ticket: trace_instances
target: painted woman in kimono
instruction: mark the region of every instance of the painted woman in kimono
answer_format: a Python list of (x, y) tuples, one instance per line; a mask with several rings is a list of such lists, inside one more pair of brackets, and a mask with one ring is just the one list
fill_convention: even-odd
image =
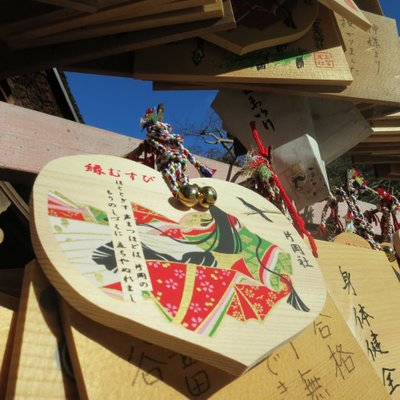
[(307, 312), (309, 308), (300, 300), (291, 283), (292, 266), (289, 254), (249, 230), (235, 217), (226, 213), (216, 206), (211, 206), (208, 212), (194, 212), (186, 215), (178, 223), (134, 203), (133, 209), (153, 289), (145, 295), (154, 300), (166, 318), (191, 330), (212, 335), (226, 315), (241, 321), (252, 319), (263, 321), (274, 305), (281, 299), (289, 295), (288, 301), (295, 309)]

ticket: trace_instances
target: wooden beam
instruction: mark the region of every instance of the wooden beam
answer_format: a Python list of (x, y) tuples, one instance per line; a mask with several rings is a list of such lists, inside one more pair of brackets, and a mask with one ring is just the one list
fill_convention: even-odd
[(134, 54), (131, 52), (106, 57), (81, 63), (74, 64), (63, 68), (66, 71), (79, 72), (83, 73), (96, 74), (109, 75), (129, 78), (132, 77)]
[(355, 2), (361, 10), (367, 11), (375, 14), (384, 15), (379, 0), (354, 0)]
[[(170, 4), (172, 0), (137, 0), (126, 4), (118, 4), (112, 3), (107, 7), (94, 14), (89, 15), (80, 13), (75, 16), (70, 16), (62, 20), (43, 22), (30, 29), (24, 29), (12, 34), (7, 35), (7, 41), (11, 48), (15, 48), (36, 47), (42, 45), (41, 39), (45, 41), (50, 40), (49, 36), (64, 35), (72, 34), (75, 30), (82, 34), (91, 27), (95, 26), (97, 31), (102, 31), (106, 24), (115, 23), (119, 21), (135, 18), (139, 18), (157, 13), (169, 12), (196, 6), (205, 1), (209, 2), (212, 0), (185, 0)], [(100, 37), (106, 34), (101, 34)]]
[(0, 79), (19, 74), (28, 73), (56, 66), (60, 67), (132, 51), (166, 43), (173, 42), (196, 36), (200, 36), (208, 32), (215, 32), (234, 28), (235, 25), (231, 3), (225, 0), (224, 5), (225, 16), (221, 19), (204, 21), (200, 21), (157, 29), (158, 28), (129, 33), (67, 43), (56, 46), (46, 46), (35, 49), (30, 49), (15, 51), (11, 51), (6, 47), (1, 48), (0, 40), (0, 51), (3, 57), (0, 67)]
[[(41, 12), (34, 15), (29, 15), (25, 17), (20, 17), (17, 19), (7, 19), (0, 25), (0, 37), (5, 38), (15, 33), (37, 29), (43, 26), (47, 26), (51, 24), (56, 24), (63, 21), (88, 15), (86, 13), (72, 9), (63, 8), (65, 9), (53, 9), (49, 12)], [(103, 0), (99, 9), (109, 8), (114, 5), (121, 3), (121, 0)]]
[[(81, 28), (73, 29), (57, 34), (35, 38), (35, 40), (29, 41), (23, 34), (17, 37), (9, 38), (7, 41), (8, 46), (13, 49), (19, 49), (29, 47), (36, 47), (93, 38), (108, 35), (118, 34), (154, 28), (166, 27), (171, 25), (223, 17), (223, 13), (222, 0), (215, 0), (208, 4), (181, 9), (181, 4), (193, 4), (198, 0), (190, 0), (168, 3), (169, 0), (159, 0), (161, 4), (146, 8), (136, 11), (134, 17), (126, 19), (107, 22), (95, 25), (83, 26)], [(143, 0), (140, 4), (146, 4), (148, 0)], [(40, 30), (35, 33), (40, 34)]]
[(97, 0), (35, 0), (37, 1), (48, 4), (55, 5), (61, 7), (71, 8), (72, 9), (86, 12), (90, 13), (94, 13), (97, 12), (98, 8), (98, 4)]
[[(62, 156), (81, 154), (107, 154), (119, 156), (124, 156), (137, 147), (141, 140), (85, 125), (24, 108), (0, 102), (0, 174), (5, 171), (14, 171), (16, 180), (19, 176), (24, 180), (36, 175), (49, 161)], [(226, 179), (229, 165), (202, 157), (197, 157), (200, 161), (217, 170), (214, 177), (221, 179)], [(189, 176), (199, 176), (193, 167), (188, 167)], [(233, 173), (239, 169), (235, 167)]]

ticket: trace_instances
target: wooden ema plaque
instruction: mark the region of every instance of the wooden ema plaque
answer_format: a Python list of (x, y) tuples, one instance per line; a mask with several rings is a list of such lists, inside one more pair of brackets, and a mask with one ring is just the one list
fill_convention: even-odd
[(216, 400), (239, 399), (252, 399), (256, 400), (275, 399), (317, 400), (332, 399), (353, 399), (374, 400), (389, 399), (381, 381), (353, 336), (332, 300), (328, 294), (325, 306), (313, 324), (290, 342), (285, 344), (243, 376), (237, 378), (209, 365), (186, 356), (146, 342), (96, 323), (85, 317), (63, 302), (62, 311), (67, 341), (81, 399), (116, 398), (150, 398), (170, 400), (185, 399), (211, 399)]
[(360, 248), (371, 249), (371, 247), (367, 240), (360, 236), (354, 233), (347, 232), (343, 232), (334, 238), (334, 242), (337, 244), (341, 244)]
[(249, 128), (249, 121), (256, 120), (257, 128), (265, 145), (272, 145), (276, 148), (305, 134), (309, 135), (317, 140), (321, 156), (325, 163), (329, 163), (352, 148), (374, 132), (359, 110), (352, 103), (322, 99), (310, 99), (303, 96), (292, 96), (281, 94), (262, 93), (248, 90), (243, 91), (224, 89), (219, 91), (212, 105), (215, 110), (223, 121), (224, 128), (239, 139), (244, 146), (249, 149), (254, 146), (254, 141)]
[[(276, 48), (270, 48), (240, 56), (231, 53), (201, 39), (194, 39), (137, 51), (135, 54), (134, 77), (140, 79), (183, 82), (225, 82), (270, 83), (323, 85), (345, 85), (350, 83), (353, 79), (342, 48), (330, 11), (324, 7), (320, 7), (319, 15), (311, 30), (299, 40)], [(179, 60), (179, 63), (165, 62), (165, 60)]]
[(0, 399), (5, 399), (7, 378), (9, 372), (12, 347), (15, 333), (15, 325), (18, 307), (18, 299), (7, 294), (2, 293), (0, 289)]
[(41, 399), (47, 398), (56, 399), (77, 399), (77, 393), (76, 388), (69, 364), (67, 351), (58, 313), (56, 293), (43, 274), (36, 261), (32, 261), (25, 269), (22, 293), (17, 315), (15, 335), (13, 345), (8, 378), (6, 399), (24, 398)]
[(353, 0), (317, 0), (322, 4), (341, 15), (342, 17), (347, 19), (351, 23), (364, 30), (370, 29), (372, 25), (364, 14)]
[(400, 106), (399, 76), (398, 67), (400, 56), (396, 20), (378, 15), (366, 13), (373, 26), (367, 31), (363, 31), (351, 24), (343, 17), (336, 15), (338, 26), (343, 39), (346, 58), (354, 79), (352, 83), (346, 87), (341, 87), (290, 85), (242, 85), (235, 87), (245, 90), (255, 90), (265, 92), (303, 95), (307, 96), (340, 99), (349, 101)]
[(171, 194), (160, 173), (138, 163), (110, 156), (83, 155), (62, 158), (49, 163), (38, 176), (33, 189), (33, 221), (32, 236), (37, 256), (48, 278), (69, 304), (93, 320), (139, 338), (214, 365), (235, 375), (239, 375), (263, 359), (276, 347), (291, 338), (311, 323), (322, 308), (325, 298), (325, 287), (318, 266), (309, 249), (286, 218), (261, 196), (242, 187), (228, 182), (202, 178), (192, 180), (201, 186), (212, 185), (218, 193), (218, 204), (208, 209), (181, 209)]
[[(216, 45), (234, 53), (240, 55), (274, 46), (282, 45), (288, 43), (298, 40), (310, 30), (318, 14), (318, 2), (305, 0), (300, 0), (297, 5), (291, 12), (292, 24), (286, 19), (278, 20), (271, 24), (262, 25), (261, 20), (263, 17), (263, 10), (259, 11), (253, 7), (243, 11), (243, 15), (244, 19), (240, 19), (240, 14), (238, 25), (236, 29), (225, 32), (219, 32), (203, 36), (204, 39)], [(250, 22), (245, 22), (250, 17), (253, 22), (253, 26)], [(258, 24), (254, 25), (258, 18)]]
[[(161, 0), (157, 0), (160, 4), (152, 5), (150, 9), (147, 7), (147, 0), (143, 0), (145, 8), (134, 14), (134, 17), (117, 20), (113, 20), (98, 24), (93, 24), (83, 26), (73, 29), (64, 31), (48, 36), (43, 36), (40, 31), (40, 28), (28, 33), (31, 37), (39, 36), (30, 41), (31, 45), (36, 47), (73, 41), (80, 41), (87, 39), (116, 34), (169, 26), (183, 23), (200, 21), (212, 19), (222, 18), (224, 14), (223, 4), (222, 0), (206, 0), (208, 4), (198, 5), (199, 0), (183, 0), (179, 1)], [(25, 34), (23, 32), (8, 36), (7, 41), (8, 46), (13, 49), (18, 49), (27, 47)], [(131, 4), (126, 6), (135, 8), (136, 4)], [(84, 18), (89, 19), (96, 17), (91, 15)], [(54, 29), (51, 25), (49, 29), (58, 30), (56, 25)], [(135, 14), (139, 14), (143, 16), (136, 16)]]
[(330, 293), (336, 304), (341, 311), (349, 327), (372, 364), (385, 387), (393, 399), (400, 399), (400, 347), (398, 339), (400, 324), (397, 314), (400, 306), (400, 284), (384, 252), (353, 247), (318, 241), (319, 255), (319, 261)]

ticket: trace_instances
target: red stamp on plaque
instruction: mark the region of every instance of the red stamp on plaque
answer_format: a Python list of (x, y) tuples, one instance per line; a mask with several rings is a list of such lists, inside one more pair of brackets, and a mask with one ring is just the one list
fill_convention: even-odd
[(323, 68), (334, 68), (334, 63), (333, 58), (331, 53), (323, 51), (318, 51), (320, 52), (314, 52), (314, 60), (316, 67)]

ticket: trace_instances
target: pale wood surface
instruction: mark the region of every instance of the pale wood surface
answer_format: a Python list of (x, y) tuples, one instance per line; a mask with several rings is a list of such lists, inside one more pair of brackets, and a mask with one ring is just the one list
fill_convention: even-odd
[(371, 26), (371, 24), (367, 18), (363, 13), (358, 7), (356, 3), (352, 0), (319, 0), (322, 4), (336, 12), (348, 20), (353, 23), (358, 27), (364, 30), (368, 30)]
[[(141, 79), (186, 82), (230, 82), (299, 84), (320, 85), (340, 85), (349, 84), (353, 79), (342, 48), (330, 11), (322, 6), (318, 16), (319, 23), (299, 40), (289, 44), (285, 50), (279, 53), (277, 49), (268, 49), (241, 57), (231, 53), (207, 42), (201, 43), (195, 40), (184, 41), (173, 46), (158, 46), (153, 49), (141, 50), (135, 53), (134, 77)], [(179, 59), (180, 63), (164, 63), (165, 59)], [(193, 54), (200, 55), (198, 59), (193, 60)], [(323, 37), (322, 41), (316, 38)]]
[[(318, 245), (320, 253), (319, 262), (327, 284), (329, 292), (361, 347), (389, 392), (400, 382), (400, 346), (398, 338), (400, 323), (396, 317), (400, 304), (400, 286), (391, 266), (383, 252), (318, 241)], [(395, 388), (391, 395), (393, 399), (400, 399), (400, 386)], [(347, 273), (352, 286), (346, 284), (341, 274)], [(388, 374), (391, 372), (386, 369), (394, 369), (391, 373), (394, 387), (390, 388)]]
[(213, 108), (223, 121), (224, 128), (239, 139), (248, 150), (255, 145), (248, 123), (253, 119), (258, 123), (257, 127), (265, 145), (273, 145), (275, 148), (305, 134), (312, 136), (317, 140), (322, 159), (328, 164), (352, 148), (374, 132), (359, 110), (352, 103), (321, 99), (310, 99), (300, 96), (294, 96), (273, 94), (224, 89), (220, 90), (212, 104)]
[[(145, 224), (138, 225), (138, 240), (145, 241), (147, 248), (160, 253), (172, 252), (161, 247), (172, 243), (178, 265), (186, 265), (182, 258), (188, 251), (205, 255), (206, 259), (189, 267), (179, 289), (185, 290), (177, 312), (171, 314), (175, 323), (168, 322), (166, 310), (157, 308), (167, 294), (167, 288), (178, 289), (170, 281), (175, 279), (171, 268), (165, 272), (153, 270), (153, 264), (158, 265), (157, 261), (145, 263), (144, 255), (134, 253), (155, 290), (148, 289), (147, 300), (143, 298), (134, 274), (132, 283), (135, 303), (129, 301), (129, 291), (124, 285), (120, 298), (115, 290), (113, 298), (108, 287), (126, 282), (119, 255), (116, 260), (120, 273), (115, 275), (104, 261), (95, 262), (94, 251), (112, 240), (118, 245), (111, 221), (104, 225), (63, 219), (47, 207), (48, 195), (65, 196), (82, 207), (92, 206), (112, 216), (107, 199), (107, 190), (115, 191), (115, 178), (107, 174), (110, 168), (119, 172), (126, 198), (171, 219), (172, 226), (195, 226), (206, 217), (205, 227), (213, 220), (220, 223), (215, 215), (198, 211), (191, 217), (191, 211), (178, 208), (170, 202), (171, 194), (159, 173), (145, 166), (114, 157), (87, 155), (55, 160), (42, 170), (34, 185), (33, 200), (35, 226), (32, 230), (35, 250), (48, 278), (68, 302), (90, 318), (124, 332), (135, 332), (136, 337), (180, 351), (236, 374), (240, 374), (263, 358), (279, 344), (292, 337), (311, 323), (322, 307), (325, 297), (323, 281), (311, 252), (287, 219), (262, 197), (238, 185), (213, 179), (194, 179), (200, 185), (212, 185), (219, 195), (217, 204), (223, 211), (235, 216), (250, 233), (239, 241), (261, 237), (259, 246), (266, 246), (267, 241), (274, 243), (282, 253), (276, 260), (270, 259), (270, 268), (281, 268), (289, 274), (300, 299), (309, 308), (309, 312), (296, 310), (283, 299), (266, 315), (268, 307), (258, 308), (261, 316), (245, 324), (225, 313), (231, 305), (233, 292), (236, 288), (236, 280), (227, 282), (222, 276), (238, 261), (247, 259), (247, 246), (234, 254), (232, 249), (210, 251), (218, 262), (217, 273), (223, 275), (211, 277), (225, 283), (209, 301), (192, 297), (205, 291), (200, 280), (190, 281), (198, 269), (210, 267), (205, 250), (194, 246), (177, 245), (168, 235), (162, 241), (148, 231)], [(255, 287), (272, 294), (277, 289), (274, 299), (280, 299), (284, 292), (265, 278), (252, 278), (233, 272), (228, 273), (240, 282), (249, 282)], [(196, 313), (197, 300), (207, 312), (200, 320), (207, 323), (189, 322), (197, 331), (186, 329), (185, 319)], [(264, 211), (268, 217), (268, 231), (265, 230), (266, 219), (246, 207), (245, 202)], [(101, 166), (106, 173), (99, 176), (86, 168), (88, 164)], [(260, 263), (254, 259), (252, 276), (263, 275)], [(228, 229), (221, 232), (220, 240), (227, 244), (232, 240)], [(133, 183), (129, 172), (138, 174)], [(122, 231), (124, 240), (128, 240), (128, 231)], [(284, 230), (291, 234), (292, 240), (285, 237)], [(261, 255), (255, 242), (255, 254)], [(288, 261), (291, 267), (283, 263), (283, 257)], [(155, 289), (160, 284), (165, 281), (163, 288)], [(155, 178), (145, 181), (146, 176)], [(210, 293), (215, 293), (213, 284)], [(302, 256), (297, 246), (301, 246)], [(150, 256), (149, 260), (158, 260)]]
[(43, 274), (35, 260), (26, 266), (22, 293), (16, 325), (16, 330), (7, 385), (7, 399), (20, 399), (25, 398), (38, 399), (42, 398), (63, 399), (77, 399), (76, 387), (72, 379), (63, 373), (65, 354), (63, 360), (63, 334), (58, 315), (56, 293)]
[[(206, 364), (137, 339), (98, 324), (83, 316), (63, 302), (62, 308), (65, 331), (81, 398), (150, 398), (170, 400), (190, 398), (205, 399), (294, 399), (298, 400), (334, 398), (341, 399), (359, 399), (372, 400), (389, 398), (383, 387), (381, 380), (376, 374), (351, 333), (329, 295), (325, 306), (313, 324), (307, 328), (295, 339), (279, 348), (267, 359), (241, 377), (236, 378)], [(316, 385), (311, 385), (309, 380), (315, 379)]]
[[(123, 156), (129, 153), (139, 145), (142, 140), (82, 124), (1, 102), (0, 107), (0, 173), (7, 177), (11, 169), (17, 179), (26, 180), (25, 175), (35, 175), (50, 161), (58, 157), (87, 153), (100, 154), (106, 152), (111, 155)], [(200, 160), (216, 170), (214, 177), (225, 180), (229, 165), (213, 160), (197, 157)], [(197, 171), (189, 165), (188, 170), (189, 176), (194, 177), (198, 176)], [(138, 122), (137, 129), (133, 128), (134, 134), (144, 137)], [(234, 173), (239, 169), (235, 166)], [(51, 135), (52, 141), (48, 140)]]
[(0, 399), (5, 399), (7, 378), (9, 371), (12, 347), (15, 331), (15, 325), (17, 313), (16, 312), (18, 308), (18, 299), (5, 294), (0, 291)]
[(341, 99), (348, 101), (361, 101), (366, 103), (383, 104), (396, 106), (400, 105), (400, 100), (398, 64), (400, 58), (396, 23), (394, 19), (366, 12), (367, 17), (373, 25), (369, 31), (363, 31), (352, 25), (344, 18), (336, 15), (336, 19), (343, 39), (346, 57), (354, 79), (352, 83), (346, 87), (337, 87), (333, 88), (326, 86), (322, 87), (298, 85), (260, 85), (256, 87), (249, 85), (236, 86), (237, 89), (262, 91), (290, 94), (297, 94), (306, 96)]
[(250, 28), (241, 24), (235, 29), (231, 31), (216, 33), (204, 36), (204, 39), (236, 54), (241, 55), (254, 51), (292, 42), (298, 40), (310, 30), (318, 14), (318, 2), (307, 3), (301, 0), (291, 12), (291, 16), (293, 20), (294, 26), (290, 26), (282, 20), (276, 22), (262, 29), (254, 28)]
[(356, 234), (347, 232), (343, 232), (335, 237), (334, 240), (335, 243), (355, 247), (361, 248), (365, 248), (371, 250), (371, 247), (367, 240)]

